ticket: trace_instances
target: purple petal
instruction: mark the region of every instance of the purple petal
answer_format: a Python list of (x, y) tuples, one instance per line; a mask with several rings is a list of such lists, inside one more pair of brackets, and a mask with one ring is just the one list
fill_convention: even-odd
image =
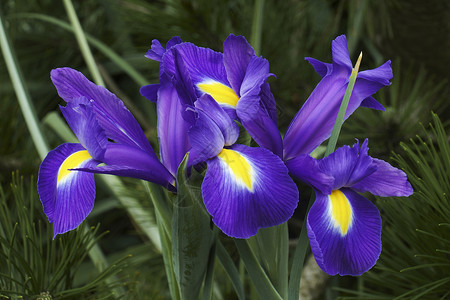
[(238, 238), (247, 238), (256, 234), (259, 228), (278, 225), (288, 220), (292, 215), (298, 203), (298, 191), (296, 185), (289, 176), (287, 170), (280, 158), (263, 148), (253, 148), (242, 145), (235, 145), (230, 149), (225, 149), (216, 157), (207, 161), (208, 167), (202, 186), (203, 198), (206, 208), (213, 218), (213, 222), (227, 235)]
[(150, 59), (153, 60), (161, 62), (162, 57), (166, 50), (164, 48), (158, 40), (154, 39), (152, 42), (151, 49), (149, 49), (145, 56)]
[(84, 148), (86, 148), (91, 156), (95, 159), (101, 161), (105, 151), (106, 145), (108, 141), (103, 129), (99, 125), (94, 111), (93, 110), (92, 103), (85, 97), (75, 98), (64, 107), (60, 106), (61, 111), (71, 128)]
[(361, 106), (364, 107), (373, 109), (383, 111), (385, 111), (385, 109), (382, 104), (381, 104), (375, 99), (371, 96), (369, 97), (368, 97), (362, 101)]
[(333, 65), (328, 63), (324, 63), (320, 61), (310, 57), (306, 57), (305, 60), (306, 60), (312, 65), (314, 69), (322, 78), (331, 73), (333, 66), (332, 68)]
[[(213, 80), (221, 83), (225, 85), (230, 86), (228, 82), (225, 68), (223, 64), (223, 57), (222, 53), (216, 52), (210, 49), (198, 47), (190, 43), (182, 43), (171, 47), (172, 51), (167, 51), (163, 58), (163, 69), (170, 75), (175, 75), (176, 71), (176, 64), (174, 54), (175, 52), (179, 54), (184, 62), (186, 68), (194, 85), (196, 85), (201, 82), (209, 80)], [(200, 91), (198, 95), (199, 97), (202, 93)]]
[(307, 226), (311, 249), (318, 264), (323, 271), (331, 275), (350, 275), (357, 276), (369, 270), (376, 263), (381, 251), (381, 218), (378, 209), (367, 199), (349, 189), (343, 189), (335, 191), (329, 196), (316, 191), (317, 198), (307, 217)]
[(312, 186), (320, 191), (325, 194), (331, 194), (334, 182), (334, 178), (324, 173), (319, 169), (319, 165), (317, 160), (308, 155), (300, 155), (293, 159), (289, 160), (285, 162), (288, 168), (291, 175), (300, 180)]
[(77, 170), (94, 173), (110, 174), (141, 179), (159, 184), (167, 188), (175, 184), (175, 178), (164, 166), (161, 162), (140, 149), (126, 145), (110, 143), (107, 147), (103, 163), (104, 162), (108, 166), (99, 166), (79, 167)]
[(364, 178), (352, 186), (352, 188), (361, 192), (365, 192), (367, 191), (375, 195), (386, 197), (389, 196), (409, 196), (414, 192), (410, 184), (407, 180), (406, 174), (402, 171), (392, 166), (386, 162), (378, 159), (373, 159), (373, 165), (377, 168), (375, 172)]
[(75, 144), (65, 143), (50, 151), (44, 159), (39, 169), (38, 186), (38, 192), (43, 206), (44, 212), (47, 216), (50, 223), (54, 223), (54, 238), (57, 234), (61, 234), (76, 228), (87, 216), (93, 208), (95, 195), (95, 184), (93, 174), (68, 170), (79, 167), (90, 167), (99, 164), (88, 153), (81, 144)]
[(245, 76), (247, 68), (251, 60), (255, 55), (254, 49), (253, 49), (243, 36), (235, 36), (232, 34), (230, 34), (224, 43), (223, 48), (224, 53), (223, 56), (223, 62), (226, 70), (228, 81), (230, 82), (231, 86), (234, 91), (239, 91)]
[(269, 117), (267, 113), (261, 105), (260, 96), (256, 95), (246, 95), (240, 99), (237, 105), (236, 112), (241, 123), (251, 136), (258, 144), (258, 145), (271, 151), (275, 154), (281, 157), (282, 153), (282, 141), (280, 133), (274, 121)]
[(200, 109), (214, 121), (221, 131), (224, 138), (225, 146), (230, 146), (235, 143), (239, 135), (239, 128), (238, 126), (212, 97), (206, 94), (196, 101), (195, 106)]
[(277, 109), (275, 100), (273, 95), (271, 92), (269, 84), (267, 82), (262, 85), (261, 86), (261, 94), (260, 92), (261, 99), (261, 103), (264, 108), (269, 116), (276, 125), (277, 121)]
[(357, 74), (357, 78), (354, 89), (352, 94), (352, 98), (362, 99), (364, 100), (372, 95), (378, 91), (382, 87), (390, 85), (390, 81), (393, 76), (391, 66), (391, 62), (387, 60), (387, 62), (375, 69), (363, 71)]
[(339, 148), (328, 156), (319, 161), (319, 167), (322, 172), (336, 178), (332, 189), (338, 189), (342, 187), (349, 187), (376, 171), (376, 167), (372, 165), (373, 160), (367, 153), (368, 149), (367, 146), (368, 140), (366, 139), (361, 147), (361, 151), (358, 155), (359, 149), (359, 141), (353, 147), (345, 146)]
[(179, 36), (175, 36), (173, 37), (167, 42), (166, 46), (166, 50), (168, 50), (172, 48), (174, 46), (178, 44), (181, 44), (182, 42), (181, 38)]
[(151, 85), (147, 85), (140, 88), (140, 92), (142, 96), (153, 102), (156, 102), (157, 100), (157, 92), (161, 85), (159, 84), (149, 84)]
[[(284, 158), (289, 159), (301, 154), (309, 154), (326, 139), (330, 136), (343, 98), (348, 84), (349, 77), (346, 72), (337, 71), (333, 66), (332, 72), (323, 78), (316, 87), (306, 102), (294, 118), (287, 131), (284, 140)], [(359, 74), (358, 76), (346, 112), (344, 121), (366, 100), (365, 104), (374, 106), (377, 109), (381, 109), (380, 105), (372, 101), (368, 98), (386, 83), (390, 83), (388, 77), (376, 77), (375, 75), (390, 74), (387, 70), (391, 67), (387, 63), (380, 67), (383, 70), (369, 73), (374, 70), (365, 71), (360, 73), (369, 72), (364, 74), (361, 79)], [(369, 78), (375, 80), (369, 82)]]
[[(347, 86), (348, 77), (336, 76), (333, 73), (324, 77), (315, 88), (308, 99), (294, 118), (290, 124), (284, 138), (284, 158), (287, 160), (302, 154), (309, 154), (318, 146), (331, 135), (331, 132), (335, 122), (337, 114)], [(350, 99), (349, 106), (347, 112), (352, 109), (352, 102), (356, 99)]]
[(224, 137), (219, 127), (206, 113), (201, 110), (197, 110), (198, 114), (194, 125), (188, 130), (189, 141), (192, 147), (190, 154), (190, 165), (196, 164), (207, 160), (218, 155), (223, 148), (225, 143)]
[(171, 173), (175, 176), (179, 165), (190, 148), (187, 132), (189, 127), (183, 116), (185, 108), (178, 96), (177, 92), (170, 81), (163, 81), (158, 92), (157, 111), (157, 131), (159, 140), (160, 156), (162, 162)]
[(258, 57), (254, 56), (250, 61), (247, 68), (242, 84), (239, 91), (239, 95), (242, 97), (246, 94), (250, 92), (257, 94), (259, 94), (261, 90), (261, 85), (266, 81), (268, 77), (272, 75), (269, 71), (269, 62), (265, 59)]
[(89, 100), (93, 100), (92, 104), (100, 126), (105, 130), (107, 137), (119, 143), (136, 146), (150, 153), (156, 158), (156, 156), (144, 133), (138, 123), (129, 111), (124, 105), (121, 100), (102, 86), (98, 86), (91, 82), (81, 73), (70, 68), (61, 68), (52, 70), (51, 74), (51, 78), (60, 96), (68, 103), (80, 97), (85, 97)]
[(333, 68), (336, 69), (336, 67), (341, 67), (347, 71), (349, 76), (353, 68), (352, 63), (350, 59), (349, 53), (347, 45), (347, 40), (345, 35), (341, 35), (336, 38), (336, 39), (332, 41), (332, 50)]

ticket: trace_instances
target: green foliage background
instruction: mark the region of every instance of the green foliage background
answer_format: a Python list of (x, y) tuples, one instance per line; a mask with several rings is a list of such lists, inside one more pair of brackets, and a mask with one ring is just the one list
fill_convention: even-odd
[[(362, 69), (373, 68), (390, 58), (393, 63), (394, 77), (392, 85), (375, 96), (386, 108), (386, 113), (360, 109), (344, 125), (339, 144), (352, 144), (355, 138), (369, 138), (372, 155), (389, 161), (392, 151), (399, 153), (392, 162), (406, 169), (416, 190), (416, 196), (406, 199), (377, 200), (383, 219), (383, 254), (377, 267), (361, 279), (333, 281), (327, 286), (343, 296), (358, 290), (356, 297), (390, 298), (394, 293), (398, 296), (430, 283), (448, 278), (449, 270), (449, 207), (450, 165), (438, 163), (449, 160), (448, 139), (449, 103), (448, 68), (450, 61), (450, 6), (448, 1), (390, 0), (344, 1), (322, 0), (264, 0), (263, 4), (261, 41), (259, 53), (269, 60), (272, 73), (278, 76), (269, 80), (279, 109), (279, 127), (282, 133), (320, 79), (303, 57), (308, 56), (331, 62), (331, 42), (337, 35), (345, 33), (349, 41), (349, 49), (354, 62), (359, 51), (363, 51)], [(157, 149), (154, 106), (138, 93), (140, 85), (158, 82), (158, 64), (143, 57), (155, 38), (164, 43), (176, 34), (184, 40), (221, 51), (223, 41), (229, 33), (240, 34), (253, 41), (256, 35), (252, 32), (256, 1), (182, 0), (86, 0), (73, 3), (107, 87), (123, 100), (138, 120), (153, 146)], [(0, 295), (11, 297), (23, 294), (37, 297), (55, 274), (60, 262), (52, 257), (64, 258), (69, 245), (78, 241), (80, 250), (96, 240), (81, 229), (51, 242), (51, 231), (41, 210), (35, 186), (40, 160), (26, 126), (3, 59), (0, 59), (0, 178), (2, 190), (2, 255), (0, 265)], [(162, 259), (149, 232), (139, 226), (133, 209), (151, 211), (152, 207), (142, 185), (134, 180), (123, 179), (120, 190), (114, 190), (102, 178), (97, 185), (96, 207), (86, 222), (93, 224), (102, 223), (95, 233), (110, 231), (97, 241), (110, 264), (118, 260), (118, 264), (100, 273), (82, 253), (70, 253), (75, 257), (65, 265), (68, 273), (50, 292), (54, 299), (75, 297), (93, 298), (110, 297), (111, 290), (133, 299), (169, 298)], [(67, 66), (77, 69), (92, 78), (80, 51), (62, 2), (47, 0), (2, 0), (0, 11), (20, 68), (45, 136), (52, 148), (71, 138), (56, 125), (54, 112), (62, 102), (58, 97), (49, 77), (50, 69)], [(216, 275), (215, 297), (226, 299), (235, 297), (230, 282)], [(304, 207), (300, 206), (296, 218), (289, 223), (292, 237), (298, 237), (299, 225)], [(431, 110), (439, 115), (443, 126), (434, 119), (434, 130), (422, 131), (419, 123), (427, 124), (432, 121)], [(21, 266), (30, 264), (27, 258), (38, 264), (49, 264), (47, 268), (29, 270), (39, 274), (29, 274)], [(446, 296), (438, 286), (425, 295), (438, 299)], [(24, 180), (10, 175), (18, 169)], [(124, 194), (133, 198), (136, 202), (123, 201)], [(38, 255), (27, 247), (39, 247), (40, 251)], [(416, 247), (418, 243), (429, 245), (427, 249)], [(152, 213), (145, 218), (154, 224)], [(405, 271), (420, 265), (418, 271)], [(41, 278), (41, 283), (32, 283), (35, 278)], [(418, 290), (417, 294), (427, 291), (426, 287)], [(251, 298), (255, 291), (247, 290)], [(426, 145), (417, 136), (424, 138)]]

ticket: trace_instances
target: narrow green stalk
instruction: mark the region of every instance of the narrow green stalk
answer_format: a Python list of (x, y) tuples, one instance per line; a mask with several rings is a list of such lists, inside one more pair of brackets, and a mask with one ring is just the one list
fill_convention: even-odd
[(92, 54), (89, 46), (87, 42), (85, 34), (81, 26), (78, 18), (72, 3), (71, 0), (63, 0), (64, 5), (69, 19), (73, 27), (75, 35), (79, 45), (80, 49), (93, 78), (96, 84), (104, 86), (104, 83), (96, 64), (95, 60)]
[(264, 4), (265, 0), (255, 0), (254, 8), (254, 12), (252, 25), (251, 40), (251, 45), (253, 46), (256, 55), (260, 55), (261, 49), (261, 40), (262, 34), (263, 20)]
[(292, 262), (288, 291), (288, 300), (299, 300), (299, 292), (301, 276), (303, 269), (306, 253), (309, 245), (309, 241), (307, 236), (306, 223), (306, 217), (315, 199), (314, 192), (310, 198), (307, 209), (305, 214), (305, 218), (303, 222), (299, 238), (297, 243)]
[(256, 236), (248, 240), (250, 248), (257, 254), (258, 258), (262, 263), (263, 267), (272, 283), (282, 298), (286, 298), (288, 293), (288, 267), (289, 245), (287, 222), (286, 222), (277, 226), (259, 229), (259, 230)]
[(340, 132), (344, 119), (345, 115), (349, 102), (356, 80), (362, 58), (362, 52), (361, 52), (355, 65), (352, 71), (346, 91), (338, 113), (331, 135), (325, 154), (325, 157), (334, 152)]
[(235, 243), (249, 275), (252, 280), (253, 284), (261, 299), (273, 300), (282, 299), (281, 297), (272, 284), (270, 280), (261, 266), (253, 252), (251, 250), (246, 240), (240, 239), (235, 239)]
[(245, 300), (245, 295), (243, 285), (244, 279), (243, 281), (244, 276), (239, 273), (243, 273), (243, 269), (238, 271), (233, 261), (219, 239), (217, 239), (217, 257), (222, 265), (230, 280), (233, 286), (239, 300)]
[(40, 129), (39, 123), (34, 110), (33, 105), (30, 99), (29, 94), (22, 76), (21, 75), (20, 68), (16, 59), (3, 24), (3, 17), (0, 10), (0, 44), (2, 51), (10, 77), (22, 111), (23, 116), (29, 130), (35, 146), (40, 157), (42, 159), (46, 156), (49, 151), (49, 148), (45, 139)]

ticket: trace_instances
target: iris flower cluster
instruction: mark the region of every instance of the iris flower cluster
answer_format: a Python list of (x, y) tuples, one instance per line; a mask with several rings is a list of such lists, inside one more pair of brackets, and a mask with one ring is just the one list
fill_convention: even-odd
[[(173, 193), (177, 191), (176, 172), (185, 155), (189, 153), (188, 166), (198, 169), (206, 165), (206, 172), (201, 186), (203, 202), (215, 225), (227, 235), (236, 238), (248, 238), (256, 234), (259, 228), (278, 225), (290, 219), (298, 203), (299, 193), (293, 178), (309, 183), (316, 191), (316, 200), (307, 217), (307, 228), (313, 254), (321, 268), (329, 274), (358, 275), (372, 268), (381, 252), (381, 219), (377, 207), (357, 192), (368, 192), (381, 196), (409, 196), (413, 191), (404, 173), (383, 161), (370, 157), (366, 139), (360, 147), (358, 140), (353, 147), (344, 146), (325, 158), (317, 160), (310, 156), (311, 152), (330, 136), (352, 69), (345, 36), (340, 36), (332, 42), (333, 63), (329, 64), (310, 58), (306, 58), (323, 78), (293, 120), (283, 139), (277, 127), (276, 103), (267, 80), (271, 75), (268, 60), (257, 56), (244, 37), (231, 35), (224, 42), (222, 53), (181, 41), (178, 37), (172, 38), (165, 48), (155, 39), (145, 57), (160, 62), (159, 83), (141, 87), (141, 94), (157, 104), (157, 131), (160, 151), (159, 156), (155, 153), (139, 125), (120, 99), (103, 87), (95, 85), (79, 72), (69, 68), (54, 69), (51, 73), (51, 78), (60, 96), (67, 104), (60, 109), (80, 143), (65, 143), (51, 151), (43, 161), (39, 170), (38, 189), (45, 213), (54, 227), (55, 236), (76, 228), (87, 216), (94, 206), (95, 188), (93, 173), (110, 174), (141, 179), (159, 184)], [(345, 117), (349, 117), (359, 106), (382, 110), (383, 106), (372, 97), (380, 88), (390, 84), (392, 73), (389, 61), (376, 69), (364, 71), (358, 74)], [(239, 123), (260, 147), (252, 147), (237, 143), (240, 132)]]

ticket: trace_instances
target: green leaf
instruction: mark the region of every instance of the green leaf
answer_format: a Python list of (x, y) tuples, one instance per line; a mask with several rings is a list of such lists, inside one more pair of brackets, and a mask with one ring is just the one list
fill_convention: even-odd
[(255, 255), (250, 248), (246, 240), (239, 239), (235, 239), (235, 243), (249, 275), (257, 292), (261, 299), (271, 300), (282, 299), (278, 292), (276, 290), (265, 272), (259, 263)]
[(173, 266), (174, 272), (180, 289), (181, 299), (189, 300), (198, 298), (205, 274), (207, 269), (213, 235), (211, 230), (209, 217), (204, 211), (200, 204), (202, 199), (199, 187), (191, 185), (186, 176), (186, 168), (188, 160), (188, 153), (178, 168), (177, 175), (177, 196), (173, 207), (172, 230), (172, 244)]

